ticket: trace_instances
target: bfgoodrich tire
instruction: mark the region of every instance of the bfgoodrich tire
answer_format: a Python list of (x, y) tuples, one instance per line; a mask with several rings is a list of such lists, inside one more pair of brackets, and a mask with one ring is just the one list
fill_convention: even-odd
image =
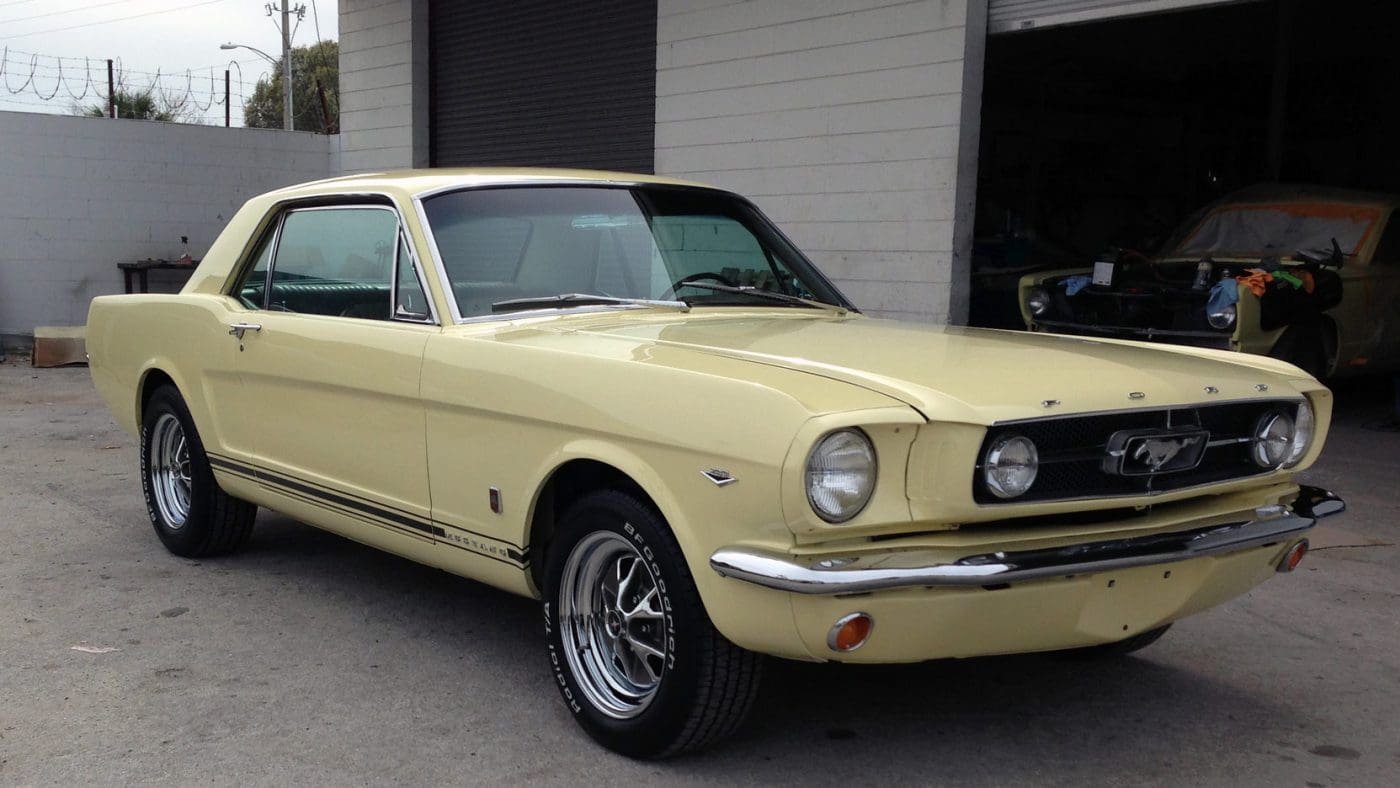
[(182, 557), (204, 557), (232, 552), (245, 543), (252, 530), (256, 509), (254, 505), (231, 496), (219, 488), (214, 478), (200, 438), (181, 395), (172, 386), (162, 386), (151, 395), (143, 414), (140, 451), (142, 487), (148, 512), (157, 535), (169, 551)]
[(746, 717), (757, 694), (762, 657), (727, 642), (710, 623), (677, 543), (659, 514), (633, 496), (617, 491), (600, 491), (582, 498), (564, 516), (546, 561), (544, 609), (551, 667), (565, 703), (587, 733), (605, 747), (633, 758), (663, 758), (703, 748), (733, 733)]

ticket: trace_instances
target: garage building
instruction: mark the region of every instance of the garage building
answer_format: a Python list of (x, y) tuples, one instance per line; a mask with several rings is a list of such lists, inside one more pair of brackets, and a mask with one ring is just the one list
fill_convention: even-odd
[(930, 322), (997, 324), (999, 305), (973, 299), (989, 265), (1000, 270), (1055, 257), (1080, 261), (1108, 246), (1150, 250), (1174, 225), (1209, 201), (1237, 188), (1266, 180), (1400, 191), (1400, 167), (1387, 134), (1397, 111), (1389, 100), (1400, 60), (1386, 40), (1400, 17), (1393, 4), (1288, 0), (621, 0), (598, 4), (572, 0), (341, 0), (342, 165), (350, 172), (412, 166), (545, 165), (648, 171), (702, 180), (752, 197), (866, 312)]

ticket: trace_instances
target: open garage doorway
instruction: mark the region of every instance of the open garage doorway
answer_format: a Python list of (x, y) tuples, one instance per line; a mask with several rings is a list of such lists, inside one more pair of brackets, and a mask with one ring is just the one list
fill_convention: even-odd
[(987, 40), (979, 163), (971, 324), (1022, 328), (1015, 300), (1015, 282), (1021, 272), (1038, 268), (1085, 266), (1107, 248), (1133, 249), (1151, 255), (1179, 223), (1213, 200), (1247, 185), (1270, 182), (1314, 184), (1400, 193), (1396, 129), (1400, 127), (1400, 51), (1392, 43), (1400, 22), (1400, 4), (1333, 0), (1254, 0), (1162, 13), (994, 34)]

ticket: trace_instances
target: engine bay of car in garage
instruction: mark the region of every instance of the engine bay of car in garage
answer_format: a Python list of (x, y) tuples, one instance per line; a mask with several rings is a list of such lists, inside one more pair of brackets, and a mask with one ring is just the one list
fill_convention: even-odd
[[(987, 40), (970, 323), (1024, 329), (1029, 318), (1016, 285), (1028, 273), (1063, 270), (1068, 274), (1047, 282), (1048, 300), (1073, 298), (1081, 305), (1065, 332), (1106, 335), (1091, 328), (1112, 325), (1136, 331), (1106, 334), (1262, 352), (1285, 351), (1284, 332), (1303, 322), (1306, 336), (1305, 366), (1362, 367), (1373, 362), (1374, 347), (1346, 349), (1341, 289), (1360, 290), (1372, 307), (1394, 301), (1393, 287), (1377, 283), (1400, 274), (1388, 258), (1399, 255), (1384, 238), (1391, 196), (1400, 193), (1400, 168), (1390, 133), (1400, 115), (1390, 98), (1400, 59), (1385, 38), (1400, 20), (1400, 9), (1391, 4), (1310, 0), (1263, 0), (1008, 32), (993, 31)], [(1226, 323), (1221, 300), (1234, 295), (1235, 284), (1257, 297), (1248, 338)], [(1379, 313), (1356, 318), (1379, 332), (1398, 319)], [(1208, 213), (1224, 199), (1251, 204), (1229, 213)], [(1253, 240), (1248, 256), (1223, 248), (1243, 237)]]

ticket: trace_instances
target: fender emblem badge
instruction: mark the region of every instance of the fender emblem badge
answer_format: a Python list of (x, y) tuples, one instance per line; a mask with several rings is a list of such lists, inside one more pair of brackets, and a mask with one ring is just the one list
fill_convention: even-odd
[(1269, 385), (1261, 383), (1254, 386), (1255, 390), (1259, 392), (1267, 392), (1269, 389)]
[(739, 481), (727, 471), (713, 468), (701, 472), (702, 475), (717, 486), (722, 487), (732, 484)]
[(1133, 400), (1140, 400), (1146, 398), (1146, 393), (1138, 391), (1128, 393), (1128, 397)]

